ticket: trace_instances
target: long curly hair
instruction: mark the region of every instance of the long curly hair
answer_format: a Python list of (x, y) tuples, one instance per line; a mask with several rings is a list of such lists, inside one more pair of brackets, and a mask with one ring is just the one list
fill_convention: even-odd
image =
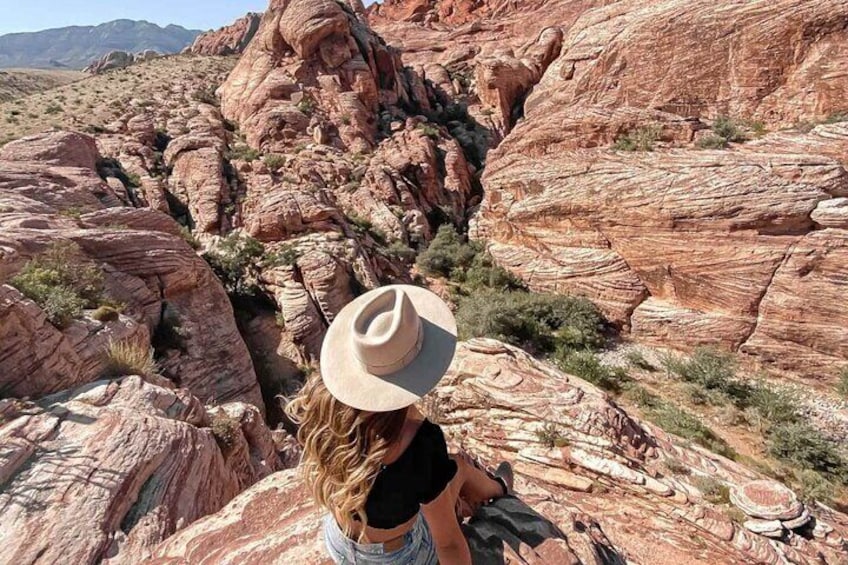
[(300, 468), (306, 483), (316, 501), (330, 512), (346, 535), (352, 538), (357, 515), (362, 525), (359, 536), (360, 542), (367, 524), (366, 501), (386, 455), (392, 446), (400, 439), (407, 412), (406, 408), (390, 412), (375, 413), (358, 410), (340, 402), (330, 394), (319, 375), (313, 373), (298, 394), (285, 407), (286, 414), (298, 427), (297, 438), (303, 450)]

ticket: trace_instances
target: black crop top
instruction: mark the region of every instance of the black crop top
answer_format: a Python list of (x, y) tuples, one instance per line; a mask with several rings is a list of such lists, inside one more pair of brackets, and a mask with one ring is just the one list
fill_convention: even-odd
[(441, 494), (457, 472), (457, 465), (449, 457), (443, 433), (440, 427), (425, 419), (407, 448), (396, 461), (383, 467), (377, 477), (368, 497), (365, 509), (368, 519), (368, 526), (381, 529), (390, 529), (409, 521), (420, 510), (420, 505), (430, 503)]

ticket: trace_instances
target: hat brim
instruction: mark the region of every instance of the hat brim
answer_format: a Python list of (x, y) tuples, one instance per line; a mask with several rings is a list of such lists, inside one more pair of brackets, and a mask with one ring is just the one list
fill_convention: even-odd
[(374, 412), (387, 412), (410, 406), (419, 400), (434, 388), (450, 367), (456, 350), (457, 334), (456, 322), (450, 308), (436, 295), (429, 290), (409, 285), (395, 285), (406, 293), (421, 319), (423, 333), (422, 350), (411, 363), (398, 372), (382, 377), (369, 373), (355, 356), (352, 345), (352, 326), (353, 318), (360, 307), (383, 288), (364, 294), (345, 306), (332, 323), (325, 336), (320, 355), (321, 376), (329, 392), (342, 403), (358, 409)]

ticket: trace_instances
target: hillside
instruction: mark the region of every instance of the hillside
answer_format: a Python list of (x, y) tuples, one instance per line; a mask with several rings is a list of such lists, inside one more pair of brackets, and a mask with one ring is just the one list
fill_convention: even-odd
[(419, 408), (443, 427), (451, 449), (465, 449), (491, 465), (506, 459), (515, 467), (517, 496), (484, 507), (462, 526), (477, 563), (535, 563), (844, 565), (848, 549), (848, 207), (848, 77), (848, 7), (840, 0), (389, 0), (366, 10), (358, 0), (271, 0), (267, 10), (200, 37), (192, 53), (174, 54), (0, 103), (0, 563), (150, 565), (327, 563), (317, 526), (322, 512), (309, 497), (297, 470), (299, 448), (280, 406), (317, 369), (324, 333), (343, 307), (366, 290), (393, 283), (426, 285), (454, 307), (461, 339), (453, 366)]
[(47, 90), (82, 79), (86, 76), (79, 71), (61, 70), (26, 69), (9, 69), (0, 71), (0, 102), (7, 101), (31, 94)]
[(26, 33), (16, 33), (0, 36), (0, 68), (30, 68), (53, 69), (60, 68), (81, 69), (108, 52), (115, 50), (138, 52), (149, 49), (162, 53), (177, 53), (190, 45), (201, 32), (197, 30), (188, 30), (180, 26), (169, 25), (164, 28), (146, 21), (117, 20), (95, 26), (73, 26)]

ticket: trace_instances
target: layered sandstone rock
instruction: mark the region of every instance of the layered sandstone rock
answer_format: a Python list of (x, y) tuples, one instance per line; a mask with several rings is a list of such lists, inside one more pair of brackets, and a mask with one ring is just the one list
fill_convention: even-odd
[[(761, 479), (755, 472), (649, 427), (628, 416), (596, 388), (532, 359), (527, 353), (491, 340), (474, 340), (459, 346), (455, 364), (426, 406), (447, 432), (453, 446), (480, 455), (490, 463), (508, 459), (515, 466), (518, 496), (529, 507), (507, 499), (483, 510), (465, 527), (472, 549), (480, 562), (541, 563), (633, 562), (659, 564), (694, 563), (839, 563), (846, 551), (846, 517), (820, 506), (805, 508), (782, 485)], [(221, 512), (193, 524), (158, 547), (149, 563), (289, 563), (327, 563), (320, 537), (321, 511), (314, 506), (293, 470), (271, 476), (241, 495)], [(732, 490), (736, 507), (707, 503), (697, 486), (699, 477), (710, 477)], [(754, 520), (776, 516), (783, 538), (775, 541), (729, 518), (740, 510)], [(558, 435), (557, 447), (541, 443), (542, 429)], [(675, 475), (673, 462), (685, 465), (692, 473)], [(804, 514), (815, 524), (811, 530), (799, 518)]]
[(161, 56), (159, 53), (153, 50), (148, 49), (137, 53), (132, 53), (119, 50), (112, 51), (104, 55), (98, 60), (93, 62), (83, 70), (91, 74), (100, 74), (107, 71), (125, 68), (137, 63), (151, 60)]
[(42, 399), (38, 404), (10, 399), (0, 400), (0, 506), (4, 518), (0, 533), (0, 561), (7, 563), (52, 563), (65, 562), (127, 564), (140, 562), (154, 545), (178, 529), (211, 512), (215, 512), (243, 489), (283, 467), (270, 434), (257, 408), (240, 403), (219, 408), (228, 414), (223, 424), (219, 414), (208, 415), (196, 397), (165, 382), (154, 384), (136, 376), (117, 380), (96, 382)]
[[(846, 89), (845, 77), (827, 70), (848, 57), (843, 29), (833, 23), (848, 18), (845, 4), (836, 1), (754, 3), (668, 2), (618, 2), (586, 12), (566, 34), (563, 47), (523, 106), (524, 118), (488, 159), (484, 180), (486, 196), (472, 228), (499, 262), (523, 278), (532, 289), (585, 295), (596, 301), (612, 320), (644, 340), (687, 347), (708, 342), (746, 351), (775, 366), (825, 378), (846, 358), (847, 327), (841, 314), (831, 310), (832, 298), (843, 293), (848, 272), (840, 254), (844, 241), (841, 203), (848, 191), (848, 129), (844, 124), (822, 125), (810, 132), (780, 132), (724, 150), (700, 150), (694, 144), (717, 115), (761, 122), (766, 129), (779, 129), (800, 121), (820, 121), (840, 110), (843, 101), (834, 93)], [(609, 146), (626, 134), (651, 130), (653, 152), (619, 152)]]
[(129, 340), (146, 344), (166, 326), (180, 328), (180, 343), (158, 343), (162, 373), (206, 401), (244, 400), (261, 407), (262, 401), (250, 357), (235, 325), (227, 295), (205, 262), (179, 236), (179, 228), (172, 219), (156, 211), (119, 207), (120, 200), (94, 169), (99, 158), (92, 138), (77, 134), (58, 132), (10, 143), (0, 151), (0, 283), (6, 283), (32, 258), (56, 242), (72, 242), (102, 270), (107, 294), (114, 300), (125, 304), (124, 314), (114, 321), (98, 322), (87, 316), (61, 331), (48, 322), (40, 308), (9, 286), (2, 286), (2, 342), (0, 390), (6, 395), (38, 397), (94, 380), (104, 371), (108, 343)]
[(192, 45), (186, 48), (185, 52), (198, 55), (221, 56), (241, 54), (253, 38), (258, 29), (262, 14), (250, 12), (232, 24), (213, 31), (206, 32), (197, 37)]

